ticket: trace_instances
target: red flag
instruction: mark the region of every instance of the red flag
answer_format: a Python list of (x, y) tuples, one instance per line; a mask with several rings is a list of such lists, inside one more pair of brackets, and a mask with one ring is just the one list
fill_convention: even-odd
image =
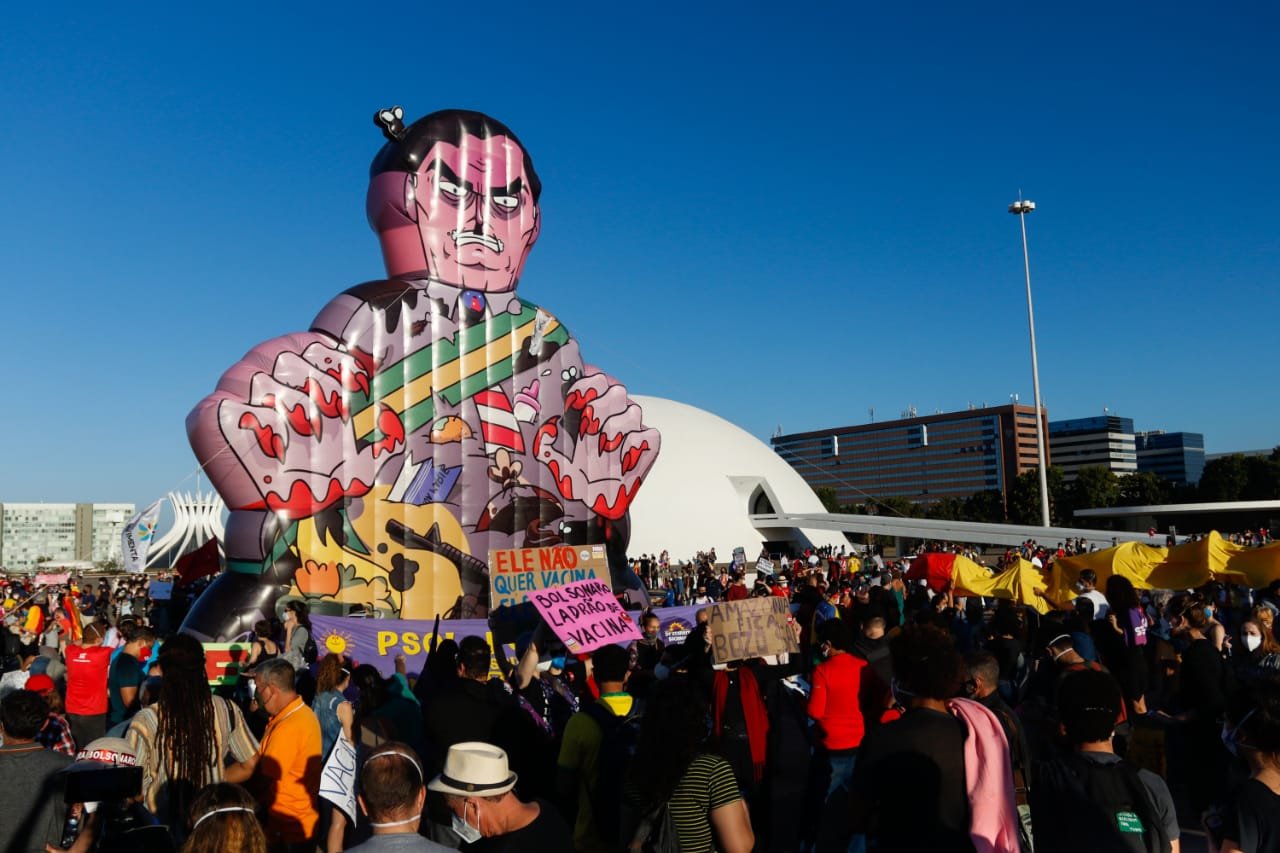
[(62, 606), (67, 615), (70, 628), (71, 642), (79, 643), (82, 638), (82, 618), (74, 595), (68, 593), (63, 596)]
[(177, 575), (175, 586), (181, 587), (207, 575), (217, 574), (221, 569), (217, 538), (212, 538), (199, 548), (180, 557), (173, 567)]
[(930, 590), (937, 592), (953, 580), (955, 559), (955, 554), (947, 552), (927, 552), (916, 557), (912, 562), (905, 576), (907, 580), (916, 580), (925, 579)]

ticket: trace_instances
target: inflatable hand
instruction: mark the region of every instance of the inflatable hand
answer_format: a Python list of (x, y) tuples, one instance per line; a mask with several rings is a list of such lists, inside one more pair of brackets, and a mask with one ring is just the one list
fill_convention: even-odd
[(370, 442), (357, 442), (346, 401), (349, 392), (368, 393), (370, 371), (353, 355), (316, 341), (299, 353), (280, 352), (270, 371), (253, 374), (247, 402), (224, 398), (217, 409), (220, 431), (232, 452), (252, 476), (263, 507), (288, 518), (304, 518), (346, 497), (359, 497), (368, 492), (379, 469), (404, 442), (404, 428), (398, 416), (386, 406), (380, 406), (376, 423), (380, 437)]
[[(534, 456), (550, 471), (562, 496), (567, 499), (583, 501), (597, 514), (613, 520), (622, 519), (638, 490), (641, 482), (655, 460), (660, 445), (656, 429), (643, 427), (641, 408), (627, 396), (625, 388), (602, 372), (587, 368), (591, 373), (570, 385), (564, 404), (566, 414), (574, 413), (579, 416), (577, 436), (568, 436), (559, 417), (553, 417), (539, 428), (534, 443)], [(566, 454), (556, 444), (567, 444), (571, 439), (573, 448)]]

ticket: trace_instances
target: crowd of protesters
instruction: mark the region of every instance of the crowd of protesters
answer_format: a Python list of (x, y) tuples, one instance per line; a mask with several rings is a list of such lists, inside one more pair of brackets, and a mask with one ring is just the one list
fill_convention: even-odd
[[(1047, 613), (910, 582), (902, 562), (867, 549), (775, 555), (750, 585), (740, 559), (722, 566), (712, 550), (684, 564), (646, 554), (633, 565), (659, 602), (701, 606), (683, 641), (665, 644), (658, 614), (636, 612), (641, 640), (572, 656), (544, 624), (519, 636), (513, 655), (483, 638), (437, 639), (418, 674), (399, 657), (390, 678), (368, 663), (319, 651), (304, 603), (291, 601), (249, 636), (248, 673), (235, 687), (211, 689), (202, 644), (154, 624), (145, 585), (134, 579), (37, 592), (14, 582), (7, 587), (4, 675), (0, 677), (0, 768), (12, 793), (0, 803), (0, 850), (380, 851), (411, 850), (953, 851), (1179, 850), (1185, 826), (1207, 834), (1211, 851), (1280, 851), (1280, 646), (1274, 635), (1280, 580), (1260, 590), (1213, 583), (1196, 590), (1139, 590), (1119, 575), (1081, 573), (1076, 598)], [(709, 605), (766, 596), (785, 599), (799, 652), (746, 661), (716, 661)], [(357, 816), (318, 796), (325, 762), (345, 743), (353, 746)], [(1045, 549), (1030, 541), (1005, 555), (1050, 562), (1086, 548), (1080, 541)], [(101, 773), (133, 770), (133, 784), (114, 799)]]

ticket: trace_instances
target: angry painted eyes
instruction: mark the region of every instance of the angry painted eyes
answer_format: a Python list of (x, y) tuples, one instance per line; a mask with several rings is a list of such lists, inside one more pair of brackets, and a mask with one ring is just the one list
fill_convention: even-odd
[[(437, 182), (441, 195), (452, 204), (459, 206), (469, 204), (473, 191), (466, 186), (457, 183), (446, 178), (441, 178)], [(496, 212), (508, 214), (516, 211), (520, 205), (520, 196), (496, 192), (489, 196), (489, 201), (493, 204)]]

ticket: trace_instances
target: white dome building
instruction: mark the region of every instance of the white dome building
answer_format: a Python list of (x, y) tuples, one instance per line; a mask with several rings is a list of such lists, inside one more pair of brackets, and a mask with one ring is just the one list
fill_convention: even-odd
[(779, 551), (778, 542), (793, 550), (814, 546), (847, 544), (839, 531), (754, 526), (751, 514), (778, 513), (826, 513), (818, 497), (800, 475), (766, 444), (739, 427), (707, 411), (667, 399), (639, 396), (635, 398), (643, 411), (645, 424), (660, 430), (662, 448), (630, 510), (631, 534), (628, 553), (633, 556), (669, 551), (672, 560), (683, 560), (714, 547), (720, 560), (728, 561), (735, 547), (744, 547), (749, 563), (753, 563), (765, 542), (771, 552)]

